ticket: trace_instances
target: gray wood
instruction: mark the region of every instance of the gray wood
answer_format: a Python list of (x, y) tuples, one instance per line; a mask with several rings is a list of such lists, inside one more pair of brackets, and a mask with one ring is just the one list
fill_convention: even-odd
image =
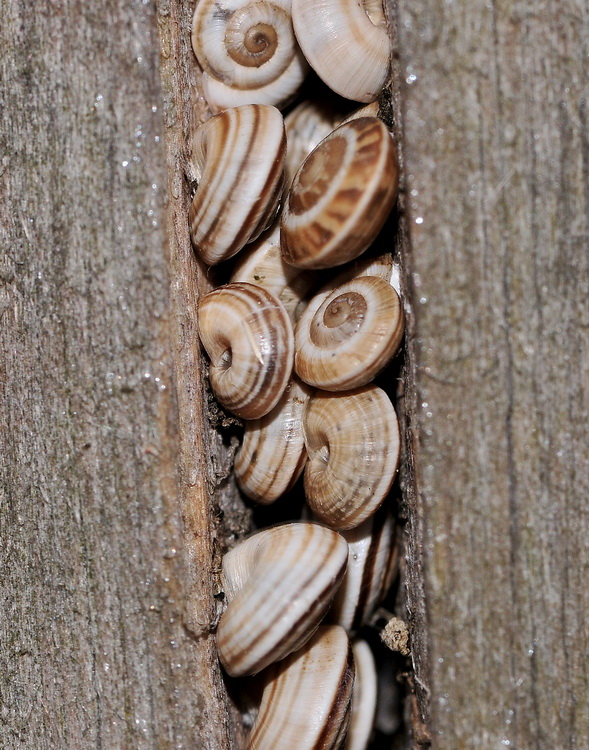
[[(187, 207), (188, 185), (183, 182), (176, 137), (184, 118), (171, 88), (174, 66), (164, 60), (160, 77), (160, 46), (154, 5), (141, 2), (78, 3), (71, 1), (28, 3), (1, 1), (0, 198), (0, 339), (1, 487), (0, 746), (4, 748), (229, 748), (235, 717), (225, 695), (212, 635), (216, 614), (213, 542), (213, 517), (227, 502), (214, 487), (222, 482), (217, 434), (207, 428), (204, 395), (194, 327), (196, 278), (186, 234), (178, 239), (175, 220)], [(191, 9), (161, 4), (159, 21), (163, 41), (173, 45), (187, 36)], [(187, 41), (178, 53), (188, 67)]]
[(404, 254), (411, 314), (408, 324), (409, 379), (404, 388), (415, 474), (405, 473), (409, 508), (407, 586), (421, 718), (429, 722), (435, 748), (583, 748), (589, 746), (588, 624), (589, 516), (589, 437), (587, 428), (589, 341), (589, 133), (587, 127), (589, 6), (583, 1), (469, 3), (398, 0), (398, 14), (407, 219), (412, 249)]
[[(169, 0), (154, 5), (113, 0), (95, 6), (64, 0), (31, 4), (1, 0), (0, 159), (0, 402), (2, 433), (0, 460), (0, 747), (227, 748), (240, 744), (235, 711), (226, 696), (213, 645), (219, 553), (249, 526), (249, 516), (235, 498), (223, 436), (208, 425), (207, 396), (195, 336), (195, 300), (209, 282), (190, 250), (185, 219), (189, 194), (185, 148), (191, 130), (204, 113), (187, 33), (193, 5)], [(471, 3), (398, 0), (397, 114), (405, 168), (400, 241), (409, 304), (406, 378), (403, 397), (407, 438), (403, 477), (408, 519), (405, 585), (415, 666), (414, 740), (444, 748), (583, 748), (589, 744), (587, 675), (588, 463), (586, 416), (589, 312), (589, 142), (586, 105), (589, 10), (586, 3)]]

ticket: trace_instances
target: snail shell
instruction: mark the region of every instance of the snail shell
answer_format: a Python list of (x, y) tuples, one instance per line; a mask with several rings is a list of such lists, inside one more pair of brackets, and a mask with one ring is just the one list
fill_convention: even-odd
[(194, 134), (192, 146), (193, 166), (199, 182), (189, 213), (190, 234), (194, 245), (208, 265), (216, 264), (236, 254), (247, 243), (255, 239), (271, 222), (277, 210), (283, 186), (283, 163), (286, 150), (286, 138), (282, 116), (276, 108), (263, 105), (247, 105), (225, 111), (209, 119)]
[(319, 519), (333, 528), (343, 531), (356, 527), (376, 512), (390, 489), (398, 466), (400, 446), (398, 421), (392, 404), (383, 390), (371, 384), (347, 393), (335, 395), (318, 390), (308, 401), (303, 418), (303, 427), (308, 458), (304, 473), (304, 490), (308, 504)]
[(287, 152), (285, 163), (286, 186), (290, 186), (296, 173), (304, 161), (314, 148), (338, 126), (342, 118), (340, 114), (323, 101), (304, 101), (292, 110), (285, 118), (285, 126), (287, 138)]
[(260, 287), (245, 283), (232, 283), (214, 290), (200, 300), (198, 315), (200, 339), (211, 361), (209, 375), (211, 387), (220, 403), (230, 411), (244, 419), (257, 419), (268, 413), (279, 401), (291, 376), (294, 353), (294, 339), (289, 318), (284, 308), (274, 295)]
[(328, 528), (310, 523), (292, 523), (260, 531), (231, 550), (223, 557), (223, 580), (228, 606), (220, 620), (217, 635), (217, 641), (220, 659), (227, 672), (233, 676), (253, 674), (302, 647), (315, 631), (330, 605), (344, 574), (348, 556), (348, 547), (342, 536)]
[(245, 282), (266, 288), (276, 296), (284, 306), (294, 326), (296, 308), (316, 282), (315, 276), (310, 272), (287, 264), (282, 257), (280, 246), (280, 231), (278, 221), (274, 227), (266, 232), (254, 242), (250, 243), (239, 255), (231, 277), (231, 282)]
[(236, 455), (234, 467), (236, 481), (241, 490), (249, 497), (259, 503), (266, 504), (272, 503), (292, 487), (302, 472), (307, 457), (305, 451), (302, 427), (302, 415), (304, 406), (310, 394), (308, 387), (293, 379), (288, 385), (278, 404), (265, 416), (260, 419), (246, 422), (242, 444)]
[(369, 645), (365, 640), (355, 640), (352, 644), (352, 648), (356, 672), (352, 697), (350, 725), (343, 750), (366, 750), (371, 734), (376, 714), (378, 681), (375, 660)]
[(192, 36), (193, 49), (203, 70), (203, 93), (210, 106), (220, 109), (252, 103), (284, 106), (296, 93), (308, 70), (308, 65), (296, 41), (292, 25), (289, 0), (275, 0), (271, 2), (240, 0), (201, 0), (196, 7), (193, 19)]
[(394, 203), (397, 194), (398, 172), (396, 149), (384, 123), (377, 118), (359, 118), (340, 126), (322, 141), (307, 158), (295, 177), (287, 199), (281, 222), (281, 245), (285, 260), (295, 266), (319, 269), (340, 265), (356, 258), (371, 245), (384, 223)]
[(276, 750), (280, 748), (299, 750), (334, 750), (339, 747), (345, 735), (350, 720), (350, 708), (354, 683), (354, 662), (347, 635), (343, 629), (336, 626), (321, 626), (305, 646), (282, 661), (268, 669), (260, 708), (246, 745), (246, 750)]
[(341, 533), (349, 545), (349, 560), (344, 580), (339, 588), (329, 615), (330, 621), (343, 627), (350, 633), (356, 632), (365, 624), (388, 590), (398, 567), (398, 551), (396, 543), (396, 526), (393, 517), (386, 508), (382, 507), (376, 515), (368, 519), (358, 527)]
[(378, 277), (363, 276), (344, 283), (326, 295), (319, 295), (311, 301), (299, 319), (295, 332), (295, 371), (303, 381), (320, 388), (331, 391), (344, 391), (363, 385), (371, 381), (386, 366), (397, 350), (403, 336), (404, 326), (403, 310), (398, 295), (389, 283)]
[(355, 110), (338, 124), (345, 124), (355, 119), (358, 119), (362, 117), (378, 117), (380, 111), (380, 107), (379, 103), (375, 101), (368, 104)]
[(295, 33), (305, 57), (322, 80), (335, 92), (349, 99), (361, 102), (370, 102), (376, 99), (386, 82), (390, 66), (391, 44), (386, 28), (385, 16), (380, 0), (362, 3), (357, 0), (292, 0), (292, 14)]

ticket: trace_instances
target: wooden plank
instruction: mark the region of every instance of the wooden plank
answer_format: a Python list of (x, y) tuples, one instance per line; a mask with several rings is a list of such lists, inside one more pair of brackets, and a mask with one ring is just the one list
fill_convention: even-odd
[[(1, 746), (40, 748), (128, 748), (230, 747), (233, 721), (218, 666), (212, 632), (215, 616), (211, 515), (220, 508), (211, 497), (219, 440), (205, 423), (205, 402), (193, 326), (196, 289), (191, 257), (174, 232), (180, 204), (187, 208), (188, 184), (166, 202), (167, 178), (177, 187), (181, 163), (167, 170), (165, 140), (173, 161), (177, 120), (169, 68), (160, 69), (160, 50), (154, 4), (113, 0), (97, 5), (61, 2), (2, 2), (2, 59), (0, 232), (2, 239), (0, 310), (2, 448), (0, 460), (2, 616), (0, 620)], [(177, 9), (161, 5), (162, 37), (187, 38), (190, 9), (179, 20)], [(176, 393), (184, 411), (178, 421)]]
[(589, 437), (587, 427), (589, 340), (589, 136), (587, 128), (587, 64), (589, 21), (587, 3), (573, 0), (539, 3), (494, 1), (488, 4), (399, 0), (398, 7), (407, 201), (412, 251), (405, 258), (411, 306), (408, 345), (412, 379), (406, 387), (414, 460), (416, 497), (410, 502), (409, 605), (414, 627), (414, 650), (423, 715), (428, 714), (435, 748), (569, 748), (589, 745), (588, 625)]

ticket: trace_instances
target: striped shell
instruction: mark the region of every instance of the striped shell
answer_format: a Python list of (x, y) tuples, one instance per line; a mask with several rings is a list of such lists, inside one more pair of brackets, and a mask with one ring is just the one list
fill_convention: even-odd
[(317, 101), (304, 101), (292, 110), (285, 118), (285, 126), (287, 138), (287, 152), (285, 163), (286, 185), (290, 186), (296, 173), (312, 150), (340, 124), (341, 117), (330, 104), (323, 100)]
[(260, 287), (245, 283), (235, 283), (219, 287), (202, 298), (198, 309), (199, 335), (210, 359), (209, 378), (213, 392), (223, 406), (243, 419), (257, 419), (271, 411), (281, 398), (291, 376), (294, 353), (294, 340), (290, 321), (284, 308), (274, 295)]
[(378, 681), (375, 660), (369, 645), (365, 640), (355, 640), (352, 645), (356, 673), (352, 695), (351, 716), (348, 734), (345, 741), (344, 750), (366, 750), (370, 738), (376, 715)]
[(399, 428), (394, 408), (383, 390), (373, 385), (368, 385), (353, 391), (335, 395), (319, 391), (310, 398), (304, 411), (303, 426), (308, 458), (304, 473), (304, 490), (308, 504), (321, 521), (338, 530), (347, 530), (358, 526), (377, 511), (391, 486), (398, 466), (400, 446)]
[(203, 92), (209, 105), (219, 109), (254, 103), (283, 106), (295, 95), (308, 70), (308, 65), (295, 39), (290, 12), (290, 0), (275, 0), (268, 2), (241, 0), (201, 0), (197, 3), (193, 19), (192, 43), (195, 54), (204, 71), (202, 83)]
[(265, 288), (274, 294), (284, 306), (294, 326), (296, 309), (300, 302), (316, 283), (315, 275), (310, 272), (287, 264), (283, 260), (280, 249), (280, 233), (279, 226), (277, 222), (273, 228), (266, 232), (254, 242), (247, 246), (239, 255), (231, 277), (231, 282), (241, 281), (257, 285)]
[(286, 139), (282, 114), (273, 107), (261, 105), (247, 105), (222, 112), (206, 122), (195, 132), (192, 142), (192, 162), (199, 182), (190, 208), (189, 217), (191, 239), (204, 261), (210, 265), (218, 263), (236, 254), (247, 243), (254, 240), (271, 222), (277, 211), (284, 181), (283, 164), (286, 148)]
[(397, 571), (398, 561), (398, 549), (396, 543), (396, 528), (394, 520), (388, 509), (382, 507), (376, 515), (370, 518), (356, 528), (342, 533), (349, 546), (349, 559), (345, 577), (337, 593), (329, 615), (330, 621), (343, 627), (350, 633), (356, 632), (365, 624), (388, 590)]
[(295, 332), (295, 371), (304, 382), (329, 391), (344, 391), (363, 385), (371, 381), (388, 363), (398, 349), (404, 330), (404, 319), (399, 297), (390, 284), (378, 277), (362, 276), (342, 284), (326, 295), (319, 295), (311, 301), (298, 321)]
[(310, 388), (293, 379), (288, 385), (278, 404), (262, 419), (246, 421), (242, 444), (235, 457), (234, 470), (236, 480), (239, 487), (248, 497), (262, 504), (272, 503), (292, 487), (302, 472), (307, 457), (305, 450), (302, 427), (302, 417), (304, 406), (310, 394)]
[(334, 750), (340, 746), (348, 727), (354, 679), (354, 662), (347, 634), (343, 629), (336, 626), (321, 626), (305, 647), (268, 669), (260, 708), (246, 744), (246, 750)]
[(351, 121), (339, 127), (323, 140), (307, 158), (295, 177), (287, 199), (281, 222), (281, 245), (285, 260), (295, 266), (319, 269), (340, 265), (356, 258), (370, 246), (385, 222), (396, 199), (398, 178), (397, 154), (392, 139), (385, 125), (377, 118), (363, 117)]
[(292, 0), (292, 16), (296, 36), (305, 56), (315, 71), (332, 90), (344, 97), (361, 102), (370, 102), (376, 99), (386, 82), (390, 67), (391, 47), (381, 0), (370, 0), (364, 3), (357, 0)]
[(348, 555), (348, 545), (340, 534), (325, 527), (309, 523), (292, 523), (261, 531), (239, 544), (223, 557), (223, 580), (228, 606), (221, 618), (217, 633), (217, 644), (221, 661), (229, 675), (238, 676), (256, 673), (303, 646), (312, 635), (327, 611), (345, 572)]

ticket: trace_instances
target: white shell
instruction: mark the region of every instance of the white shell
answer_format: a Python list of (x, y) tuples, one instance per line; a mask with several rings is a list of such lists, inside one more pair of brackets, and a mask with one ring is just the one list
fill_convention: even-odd
[(243, 0), (201, 0), (197, 3), (193, 19), (192, 43), (196, 56), (204, 71), (203, 92), (208, 103), (218, 109), (252, 103), (282, 106), (292, 99), (304, 79), (308, 67), (295, 39), (290, 12), (290, 0), (274, 0), (270, 2)]
[(283, 187), (283, 162), (286, 151), (286, 139), (282, 115), (276, 108), (262, 105), (247, 105), (222, 112), (210, 119), (197, 129), (193, 137), (191, 159), (198, 183), (189, 214), (190, 233), (193, 244), (206, 263), (215, 264), (233, 256), (249, 242), (254, 240), (271, 222), (277, 210)]
[(362, 102), (370, 102), (376, 99), (386, 82), (390, 66), (391, 44), (387, 31), (381, 3), (372, 3), (375, 9), (380, 8), (379, 18), (375, 18), (372, 7), (369, 15), (362, 3), (357, 0), (292, 0), (292, 16), (296, 36), (305, 56), (315, 71), (332, 90), (349, 99)]
[(288, 385), (281, 399), (271, 412), (261, 419), (246, 421), (242, 443), (235, 457), (234, 470), (236, 481), (241, 490), (249, 497), (259, 503), (266, 504), (272, 503), (292, 487), (302, 472), (307, 457), (305, 450), (302, 426), (302, 417), (304, 406), (310, 394), (310, 389), (295, 378)]
[(341, 530), (351, 529), (359, 525), (376, 512), (390, 489), (398, 466), (400, 450), (400, 438), (398, 422), (394, 409), (386, 393), (375, 385), (368, 385), (353, 391), (339, 394), (317, 391), (309, 400), (304, 412), (303, 425), (308, 458), (304, 473), (304, 488), (307, 501), (316, 516), (331, 527)]
[(277, 221), (274, 226), (245, 248), (239, 255), (231, 276), (230, 282), (246, 282), (265, 288), (274, 294), (284, 306), (294, 326), (297, 307), (301, 301), (316, 284), (315, 274), (287, 264), (283, 259), (280, 248), (280, 228)]
[(337, 593), (329, 615), (330, 621), (343, 627), (350, 633), (356, 632), (365, 624), (388, 590), (397, 571), (398, 561), (398, 551), (396, 543), (396, 527), (394, 519), (388, 510), (382, 507), (377, 514), (356, 528), (342, 533), (349, 546), (349, 559), (345, 577)]
[(265, 415), (278, 403), (291, 377), (294, 354), (294, 339), (288, 315), (278, 299), (265, 289), (246, 283), (234, 283), (217, 288), (201, 299), (198, 311), (199, 331), (200, 339), (210, 358), (209, 378), (212, 389), (220, 403), (231, 412), (244, 419), (257, 419)]
[(342, 120), (339, 124), (344, 124), (356, 119), (363, 117), (378, 117), (380, 111), (380, 107), (379, 103), (375, 101), (368, 104), (355, 110)]
[(301, 647), (313, 634), (330, 605), (345, 572), (348, 556), (348, 546), (342, 536), (328, 528), (310, 523), (292, 523), (260, 531), (231, 550), (223, 557), (223, 580), (228, 606), (220, 621), (217, 633), (217, 644), (221, 661), (229, 675), (236, 676), (256, 673)]
[(343, 750), (366, 750), (369, 742), (376, 714), (378, 681), (374, 657), (368, 644), (363, 640), (357, 640), (352, 643), (356, 674), (352, 696), (351, 717), (348, 733)]
[(267, 670), (263, 695), (258, 715), (247, 740), (246, 750), (335, 750), (339, 747), (348, 727), (354, 677), (354, 662), (347, 635), (343, 629), (336, 626), (321, 626), (307, 644), (301, 649)]

